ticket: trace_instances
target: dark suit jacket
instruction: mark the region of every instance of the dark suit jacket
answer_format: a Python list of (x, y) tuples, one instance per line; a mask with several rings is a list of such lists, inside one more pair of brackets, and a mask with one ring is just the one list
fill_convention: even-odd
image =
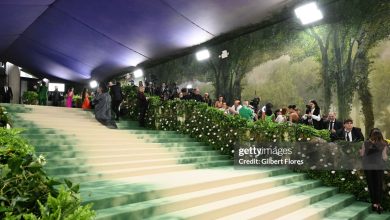
[[(360, 128), (354, 127), (353, 126), (351, 133), (352, 131), (352, 141), (355, 142), (364, 141), (364, 137), (362, 133)], [(345, 140), (345, 132), (344, 128), (337, 130), (335, 134), (333, 135), (332, 140)]]
[[(333, 129), (337, 131), (338, 130), (343, 128), (343, 123), (341, 121), (335, 120), (333, 127)], [(325, 121), (324, 124), (323, 129), (327, 129), (328, 131), (329, 127), (329, 121)]]
[(113, 101), (121, 101), (123, 100), (122, 91), (120, 85), (116, 84), (112, 86), (111, 86), (110, 90), (110, 94), (112, 98)]
[(2, 96), (1, 101), (4, 103), (10, 103), (11, 99), (12, 101), (13, 95), (11, 87), (8, 87), (8, 89), (6, 93), (5, 90), (4, 85), (1, 89), (0, 94), (1, 98)]

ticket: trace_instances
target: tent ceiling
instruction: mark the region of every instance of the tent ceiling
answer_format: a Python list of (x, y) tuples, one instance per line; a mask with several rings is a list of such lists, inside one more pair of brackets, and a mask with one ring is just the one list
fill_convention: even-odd
[(137, 65), (145, 61), (158, 59), (175, 53), (186, 48), (198, 45), (222, 34), (227, 33), (236, 29), (260, 22), (276, 10), (282, 7), (292, 0), (144, 0), (0, 0), (0, 59), (11, 62), (33, 72), (50, 75), (72, 81), (86, 81), (92, 77), (100, 79), (109, 77), (121, 70), (128, 67)]

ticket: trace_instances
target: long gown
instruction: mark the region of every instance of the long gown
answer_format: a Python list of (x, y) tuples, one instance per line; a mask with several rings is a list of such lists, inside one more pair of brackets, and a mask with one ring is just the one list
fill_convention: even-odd
[(72, 102), (73, 96), (73, 92), (68, 92), (66, 102), (66, 107), (72, 108)]
[(82, 108), (83, 110), (87, 109), (91, 109), (91, 107), (89, 97), (88, 95), (85, 95), (84, 100), (82, 104)]

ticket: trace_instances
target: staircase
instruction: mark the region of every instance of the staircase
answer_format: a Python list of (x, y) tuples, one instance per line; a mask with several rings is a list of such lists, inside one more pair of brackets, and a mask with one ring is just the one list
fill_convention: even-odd
[(390, 219), (390, 215), (370, 213), (370, 204), (356, 201), (353, 196), (339, 193), (337, 188), (321, 186), (320, 181), (309, 179), (303, 173), (294, 173), (284, 168), (264, 168), (253, 170), (235, 170), (229, 158), (214, 151), (207, 145), (197, 142), (188, 136), (171, 131), (156, 131), (139, 128), (135, 122), (125, 121), (118, 123), (118, 129), (109, 129), (96, 122), (92, 113), (81, 110), (57, 107), (12, 105), (4, 105), (12, 116), (14, 127), (21, 127), (27, 129), (22, 133), (36, 149), (37, 153), (45, 155), (48, 162), (44, 168), (50, 175), (71, 180), (80, 184), (80, 189), (83, 202), (92, 202), (97, 213), (96, 219), (214, 219), (293, 219)]

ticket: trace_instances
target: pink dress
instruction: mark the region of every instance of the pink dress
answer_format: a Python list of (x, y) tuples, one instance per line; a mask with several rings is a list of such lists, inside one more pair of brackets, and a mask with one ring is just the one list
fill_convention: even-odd
[(73, 96), (73, 92), (68, 92), (66, 102), (66, 107), (72, 108), (72, 102)]

